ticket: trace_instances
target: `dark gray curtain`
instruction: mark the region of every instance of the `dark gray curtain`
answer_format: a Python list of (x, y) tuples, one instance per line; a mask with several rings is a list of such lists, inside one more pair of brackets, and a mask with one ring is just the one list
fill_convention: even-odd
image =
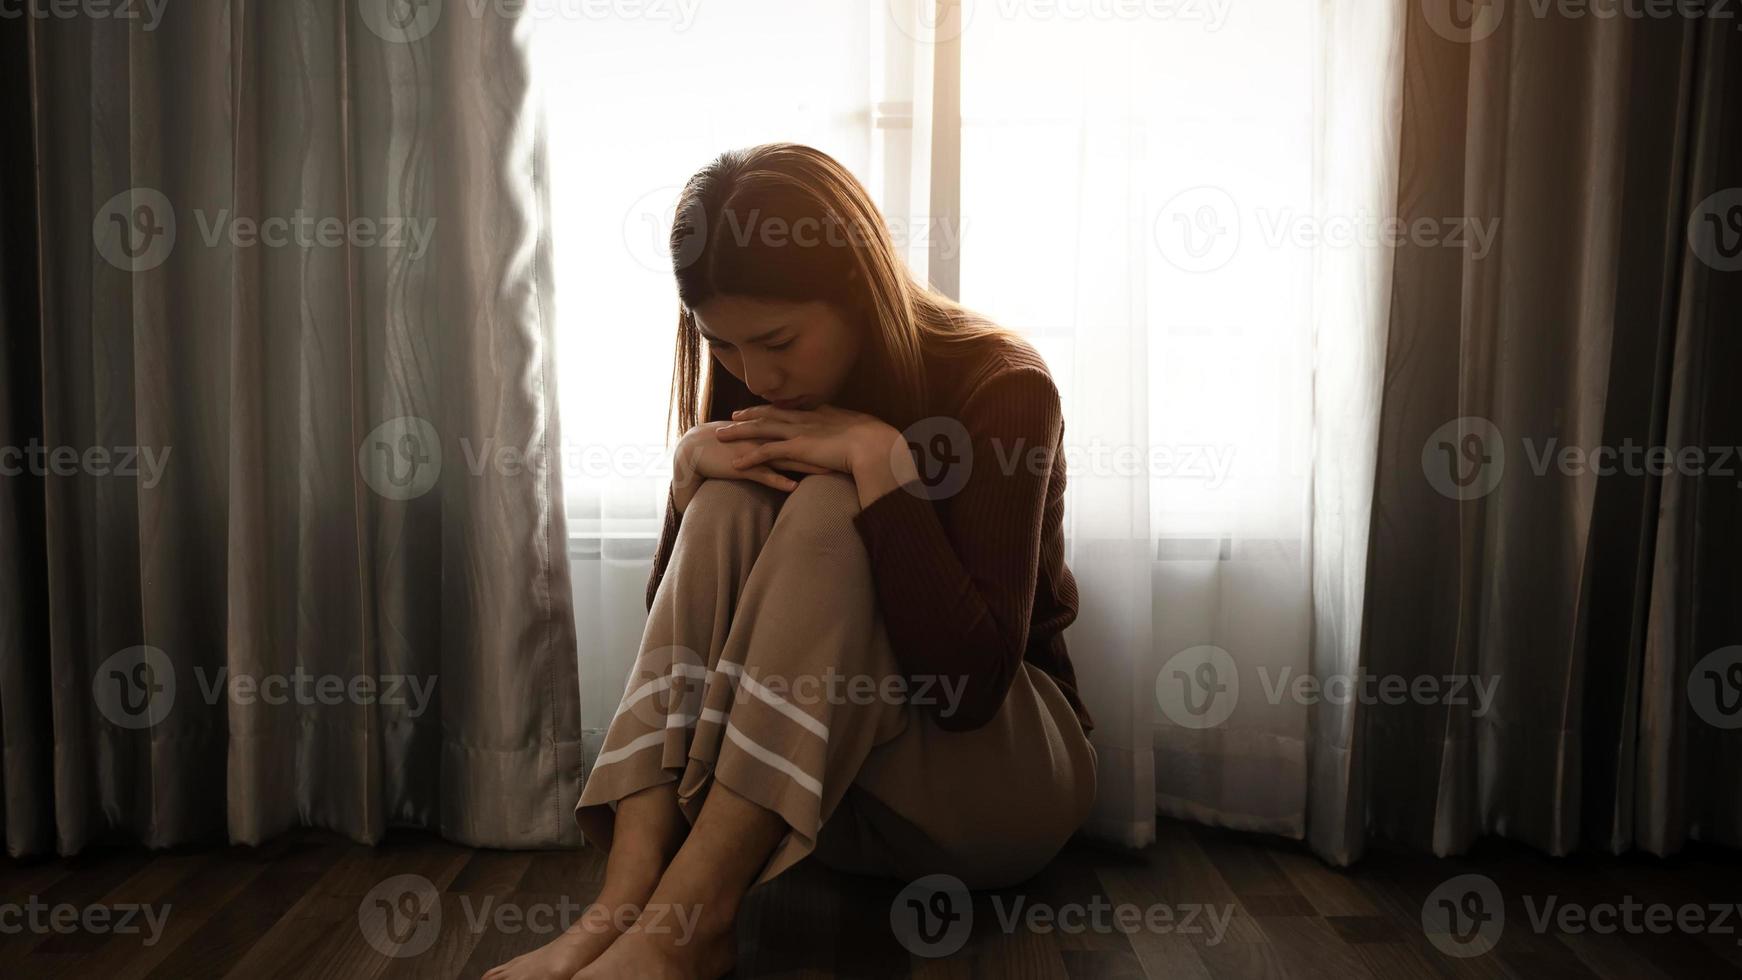
[(4, 385), (0, 437), (12, 475), (0, 477), (0, 681), (6, 846), (13, 854), (72, 850), (108, 836), (160, 846), (205, 838), (255, 843), (296, 825), (321, 825), (372, 842), (392, 825), (427, 827), (464, 844), (512, 847), (579, 843), (572, 819), (580, 762), (574, 629), (558, 471), (539, 453), (558, 444), (542, 141), (523, 48), (528, 26), (460, 4), (410, 6), (372, 0), (217, 0), (165, 4), (160, 24), (103, 17), (7, 19)]
[[(1742, 190), (1742, 38), (1730, 20), (1533, 17), (1526, 5), (1475, 8), (1475, 39), (1425, 5), (1409, 4), (1398, 213), (1405, 221), (1461, 217), (1498, 221), (1494, 250), (1480, 260), (1457, 248), (1403, 246), (1396, 256), (1362, 660), (1371, 675), (1478, 676), (1496, 684), (1493, 705), (1422, 703), (1322, 706), (1319, 725), (1346, 709), (1359, 713), (1348, 795), (1312, 828), (1314, 846), (1331, 860), (1352, 860), (1368, 831), (1443, 854), (1461, 851), (1485, 833), (1514, 838), (1559, 855), (1580, 848), (1673, 852), (1691, 838), (1742, 846), (1742, 695), (1742, 561), (1742, 385)], [(1554, 462), (1565, 447), (1661, 447), (1698, 464), (1657, 472), (1641, 453), (1595, 464)]]

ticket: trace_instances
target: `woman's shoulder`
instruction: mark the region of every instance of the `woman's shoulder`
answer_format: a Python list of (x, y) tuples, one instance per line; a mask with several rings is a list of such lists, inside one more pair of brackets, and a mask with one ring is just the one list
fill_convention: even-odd
[(1047, 363), (1032, 343), (1014, 332), (1002, 332), (977, 339), (959, 350), (945, 368), (946, 388), (945, 399), (957, 409), (965, 411), (974, 405), (985, 406), (1017, 400), (1025, 403), (1046, 402), (1056, 407), (1058, 400), (1058, 391)]

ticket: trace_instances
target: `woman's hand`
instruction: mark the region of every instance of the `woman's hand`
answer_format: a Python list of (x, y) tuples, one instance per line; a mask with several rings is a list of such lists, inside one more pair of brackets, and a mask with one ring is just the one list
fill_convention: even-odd
[(688, 430), (681, 439), (674, 454), (673, 488), (679, 511), (683, 510), (703, 481), (708, 478), (736, 479), (757, 482), (782, 491), (791, 491), (797, 484), (781, 470), (803, 474), (824, 473), (826, 469), (793, 461), (782, 460), (777, 463), (745, 467), (735, 466), (733, 460), (743, 452), (744, 445), (724, 442), (717, 436), (730, 422), (704, 422)]
[(863, 503), (915, 476), (910, 455), (894, 450), (906, 447), (901, 432), (875, 416), (824, 404), (809, 410), (781, 409), (765, 405), (735, 411), (733, 422), (718, 430), (717, 437), (722, 443), (746, 442), (733, 464), (742, 470), (771, 465), (781, 467), (802, 464), (851, 475), (860, 486)]

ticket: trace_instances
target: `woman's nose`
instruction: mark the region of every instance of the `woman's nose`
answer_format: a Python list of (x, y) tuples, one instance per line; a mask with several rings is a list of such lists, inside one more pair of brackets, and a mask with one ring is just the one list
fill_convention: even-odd
[(779, 390), (781, 379), (769, 365), (754, 365), (747, 357), (744, 363), (745, 386), (757, 397), (767, 399), (769, 393)]

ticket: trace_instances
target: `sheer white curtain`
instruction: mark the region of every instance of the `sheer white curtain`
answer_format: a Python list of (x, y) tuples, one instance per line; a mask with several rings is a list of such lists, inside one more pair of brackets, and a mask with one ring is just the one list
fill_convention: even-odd
[[(645, 619), (641, 595), (669, 466), (661, 446), (676, 299), (660, 248), (678, 183), (719, 150), (778, 138), (810, 143), (842, 159), (874, 192), (916, 269), (958, 269), (961, 300), (1024, 332), (1048, 359), (1064, 398), (1070, 471), (1066, 535), (1083, 608), (1067, 639), (1096, 722), (1102, 796), (1089, 832), (1136, 846), (1153, 839), (1155, 812), (1296, 836), (1306, 832), (1309, 758), (1330, 775), (1345, 772), (1347, 732), (1311, 730), (1310, 706), (1269, 696), (1271, 685), (1352, 662), (1359, 621), (1387, 253), (1345, 233), (1381, 223), (1394, 197), (1397, 16), (1390, 3), (968, 1), (940, 12), (931, 0), (759, 3), (702, 4), (694, 22), (561, 22), (540, 35), (551, 151), (566, 454), (588, 750), (609, 718)], [(951, 133), (932, 141), (939, 94), (944, 115), (961, 111), (959, 172)], [(934, 75), (936, 44), (955, 46)], [(960, 53), (959, 105), (950, 63)]]
[(1380, 242), (1395, 191), (1398, 16), (1394, 3), (1095, 4), (985, 3), (971, 9), (963, 34), (962, 299), (1033, 336), (1059, 376), (1067, 417), (1069, 562), (1081, 583), (1082, 615), (1067, 636), (1100, 730), (1101, 804), (1091, 830), (1131, 844), (1148, 842), (1158, 813), (1299, 838), (1307, 832), (1309, 772), (1346, 773), (1348, 732), (1314, 731), (1315, 705), (1286, 693), (1296, 678), (1349, 671), (1359, 628), (1389, 254)]
[[(872, 122), (873, 88), (884, 74), (884, 11), (874, 0), (756, 0), (752, 2), (623, 4), (615, 17), (562, 0), (534, 3), (535, 51), (551, 165), (549, 176), (564, 440), (562, 457), (577, 617), (585, 753), (596, 754), (635, 656), (645, 621), (644, 591), (671, 471), (665, 428), (678, 303), (665, 244), (678, 191), (688, 176), (726, 149), (779, 140), (807, 143), (830, 153), (863, 178), (888, 164)], [(867, 181), (880, 196), (883, 183)]]

